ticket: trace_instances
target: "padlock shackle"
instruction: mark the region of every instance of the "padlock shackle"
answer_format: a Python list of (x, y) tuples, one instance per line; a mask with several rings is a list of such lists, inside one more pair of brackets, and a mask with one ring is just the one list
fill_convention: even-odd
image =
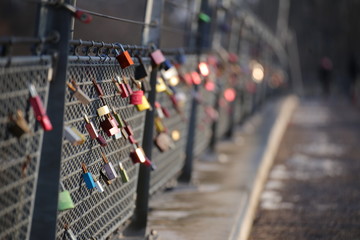
[(124, 168), (121, 162), (119, 162), (119, 166), (121, 170), (124, 170)]
[(144, 65), (142, 59), (142, 57), (140, 55), (136, 54), (135, 56), (138, 60), (141, 65)]
[(106, 156), (102, 151), (101, 153), (103, 161), (107, 164), (108, 162), (109, 164), (109, 162)]
[(103, 96), (99, 96), (99, 98), (104, 106), (106, 106), (106, 102), (105, 101), (102, 97)]
[(68, 83), (66, 83), (68, 87), (71, 91), (75, 92), (78, 90), (72, 85), (74, 84)]
[(85, 164), (86, 163), (81, 163), (83, 172), (86, 173), (88, 172), (87, 168)]
[(141, 85), (139, 82), (137, 82), (133, 76), (130, 76), (131, 81), (133, 82), (138, 89), (138, 90), (142, 90)]
[[(117, 43), (116, 43), (113, 45), (120, 47), (123, 52), (125, 52), (125, 50), (122, 45), (123, 44)], [(117, 49), (114, 50), (117, 51)]]
[(33, 84), (29, 84), (29, 86), (28, 86), (31, 97), (35, 97), (38, 96), (37, 90), (36, 89), (34, 85)]
[(154, 51), (158, 49), (155, 43), (150, 43), (150, 49)]
[(88, 123), (90, 123), (90, 121), (86, 114), (83, 114), (83, 116), (84, 120)]

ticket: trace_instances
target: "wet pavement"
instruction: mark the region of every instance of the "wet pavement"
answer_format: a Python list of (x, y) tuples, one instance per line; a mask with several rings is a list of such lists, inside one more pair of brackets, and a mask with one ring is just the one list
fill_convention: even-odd
[(312, 240), (323, 239), (360, 239), (360, 149), (359, 145), (360, 139), (360, 110), (353, 107), (347, 102), (337, 99), (324, 100), (318, 99), (303, 100), (294, 115), (282, 141), (280, 148), (262, 193), (249, 240), (296, 239)]
[(148, 230), (156, 230), (159, 240), (213, 240), (234, 239), (239, 231), (238, 226), (245, 209), (261, 158), (264, 152), (270, 132), (278, 115), (284, 98), (271, 101), (265, 105), (258, 114), (254, 116), (242, 126), (237, 128), (233, 141), (220, 141), (217, 147), (216, 155), (206, 155), (195, 161), (192, 185), (178, 185), (173, 190), (157, 194), (150, 199), (150, 209), (148, 225)]

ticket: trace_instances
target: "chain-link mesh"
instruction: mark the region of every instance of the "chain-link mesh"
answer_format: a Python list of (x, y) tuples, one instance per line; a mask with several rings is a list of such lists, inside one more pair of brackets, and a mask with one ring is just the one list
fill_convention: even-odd
[(206, 108), (211, 108), (214, 106), (215, 96), (215, 92), (209, 91), (202, 86), (199, 91), (200, 97), (202, 99), (198, 107), (196, 120), (196, 128), (195, 143), (193, 151), (195, 157), (202, 153), (208, 146), (211, 138), (211, 134), (212, 130), (211, 128), (214, 120), (211, 115), (208, 114)]
[[(59, 189), (69, 191), (75, 205), (74, 209), (58, 212), (57, 239), (67, 239), (68, 235), (64, 232), (64, 226), (68, 225), (78, 239), (103, 239), (108, 236), (123, 224), (132, 216), (135, 205), (135, 197), (138, 173), (138, 164), (134, 164), (129, 157), (130, 152), (134, 149), (133, 145), (123, 137), (117, 140), (109, 138), (100, 128), (100, 120), (104, 120), (104, 117), (97, 117), (97, 108), (103, 106), (93, 86), (92, 79), (96, 80), (104, 92), (103, 98), (105, 103), (116, 111), (133, 129), (135, 138), (141, 145), (146, 111), (138, 112), (135, 106), (130, 104), (129, 98), (122, 98), (116, 91), (112, 79), (116, 74), (133, 75), (134, 67), (132, 66), (122, 70), (114, 58), (84, 57), (70, 57), (68, 69), (68, 81), (75, 80), (79, 88), (91, 98), (90, 104), (86, 106), (79, 102), (68, 89), (66, 96), (65, 111), (65, 126), (75, 127), (87, 137), (84, 144), (75, 147), (67, 140), (63, 141), (61, 172), (61, 182), (65, 189)], [(121, 162), (129, 177), (129, 182), (123, 183), (120, 178), (115, 179), (110, 185), (106, 185), (100, 176), (100, 170), (104, 163), (101, 157), (101, 151), (105, 154), (119, 175), (120, 169), (118, 164)], [(88, 190), (82, 178), (81, 162), (86, 163), (88, 171), (96, 177), (104, 187), (105, 191), (101, 193), (94, 189)], [(107, 141), (107, 146), (101, 147), (96, 140), (90, 139), (84, 126), (83, 112), (92, 121), (99, 132)], [(148, 57), (143, 63), (150, 64)]]
[[(189, 98), (187, 99), (182, 108), (183, 110), (183, 117), (178, 113), (174, 107), (167, 94), (163, 92), (157, 94), (157, 100), (162, 106), (168, 110), (170, 114), (170, 118), (164, 118), (163, 121), (164, 126), (167, 128), (167, 133), (171, 136), (174, 130), (179, 133), (179, 140), (174, 141), (174, 148), (168, 150), (162, 153), (155, 145), (152, 152), (152, 160), (156, 166), (156, 170), (151, 172), (150, 187), (150, 194), (152, 194), (156, 191), (163, 187), (172, 179), (179, 173), (183, 165), (185, 157), (184, 150), (185, 152), (185, 145), (187, 137), (188, 123), (188, 119), (189, 107), (191, 102)], [(178, 92), (182, 92), (188, 96), (190, 91), (190, 89), (182, 84), (176, 87)], [(158, 135), (154, 128), (154, 138)]]
[[(47, 102), (48, 88), (49, 87), (48, 74), (51, 67), (51, 57), (17, 57), (11, 58), (11, 62), (4, 58), (0, 59), (0, 80), (1, 84), (0, 107), (0, 204), (0, 239), (14, 240), (23, 239), (28, 239), (33, 209), (38, 171), (43, 131), (41, 127), (37, 122), (34, 116), (33, 110), (30, 106), (28, 85), (32, 83), (35, 87), (45, 106)], [(21, 110), (30, 128), (31, 133), (26, 133), (18, 138), (9, 130), (11, 123), (8, 115), (14, 115), (17, 110)]]
[(222, 137), (228, 129), (229, 125), (230, 104), (225, 98), (224, 95), (224, 91), (229, 87), (229, 83), (228, 74), (227, 72), (221, 77), (220, 82), (220, 86), (221, 84), (220, 92), (217, 94), (220, 94), (219, 101), (219, 107), (218, 111), (219, 115), (217, 131), (217, 137)]
[[(185, 158), (185, 150), (188, 131), (188, 125), (192, 96), (192, 87), (188, 86), (184, 83), (181, 83), (175, 87), (176, 91), (186, 97), (185, 101), (181, 107), (183, 115), (182, 117), (175, 109), (167, 94), (165, 93), (157, 93), (157, 101), (170, 112), (170, 118), (164, 118), (163, 121), (164, 125), (167, 129), (168, 134), (172, 135), (173, 131), (177, 131), (179, 134), (179, 140), (174, 141), (175, 147), (162, 153), (155, 145), (152, 152), (152, 159), (156, 166), (156, 170), (151, 173), (150, 186), (150, 194), (152, 194), (160, 189), (166, 187), (169, 183), (171, 186), (171, 180), (176, 178), (180, 172), (183, 166)], [(196, 56), (187, 56), (187, 61), (185, 65), (181, 67), (181, 71), (184, 73), (196, 70)], [(154, 129), (154, 138), (157, 134)]]

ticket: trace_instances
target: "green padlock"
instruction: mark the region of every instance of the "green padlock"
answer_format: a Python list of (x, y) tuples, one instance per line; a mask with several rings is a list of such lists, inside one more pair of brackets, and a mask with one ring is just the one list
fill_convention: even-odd
[(61, 211), (65, 210), (72, 209), (75, 207), (73, 202), (69, 191), (64, 189), (66, 188), (64, 186), (62, 183), (60, 183), (62, 190), (59, 194), (58, 203), (58, 210)]

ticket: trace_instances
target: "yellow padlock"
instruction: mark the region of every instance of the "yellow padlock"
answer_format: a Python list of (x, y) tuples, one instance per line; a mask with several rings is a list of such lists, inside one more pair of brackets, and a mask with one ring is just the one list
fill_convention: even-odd
[(150, 105), (146, 97), (143, 95), (142, 98), (142, 104), (140, 104), (136, 105), (136, 106), (138, 110), (139, 111), (143, 111), (149, 109), (150, 109)]
[(157, 132), (162, 133), (160, 132), (165, 132), (166, 130), (164, 125), (161, 119), (162, 118), (156, 117), (154, 120), (154, 122), (156, 129)]
[(157, 80), (156, 87), (156, 91), (159, 92), (163, 92), (167, 90), (167, 87), (164, 81), (161, 77), (158, 77)]

